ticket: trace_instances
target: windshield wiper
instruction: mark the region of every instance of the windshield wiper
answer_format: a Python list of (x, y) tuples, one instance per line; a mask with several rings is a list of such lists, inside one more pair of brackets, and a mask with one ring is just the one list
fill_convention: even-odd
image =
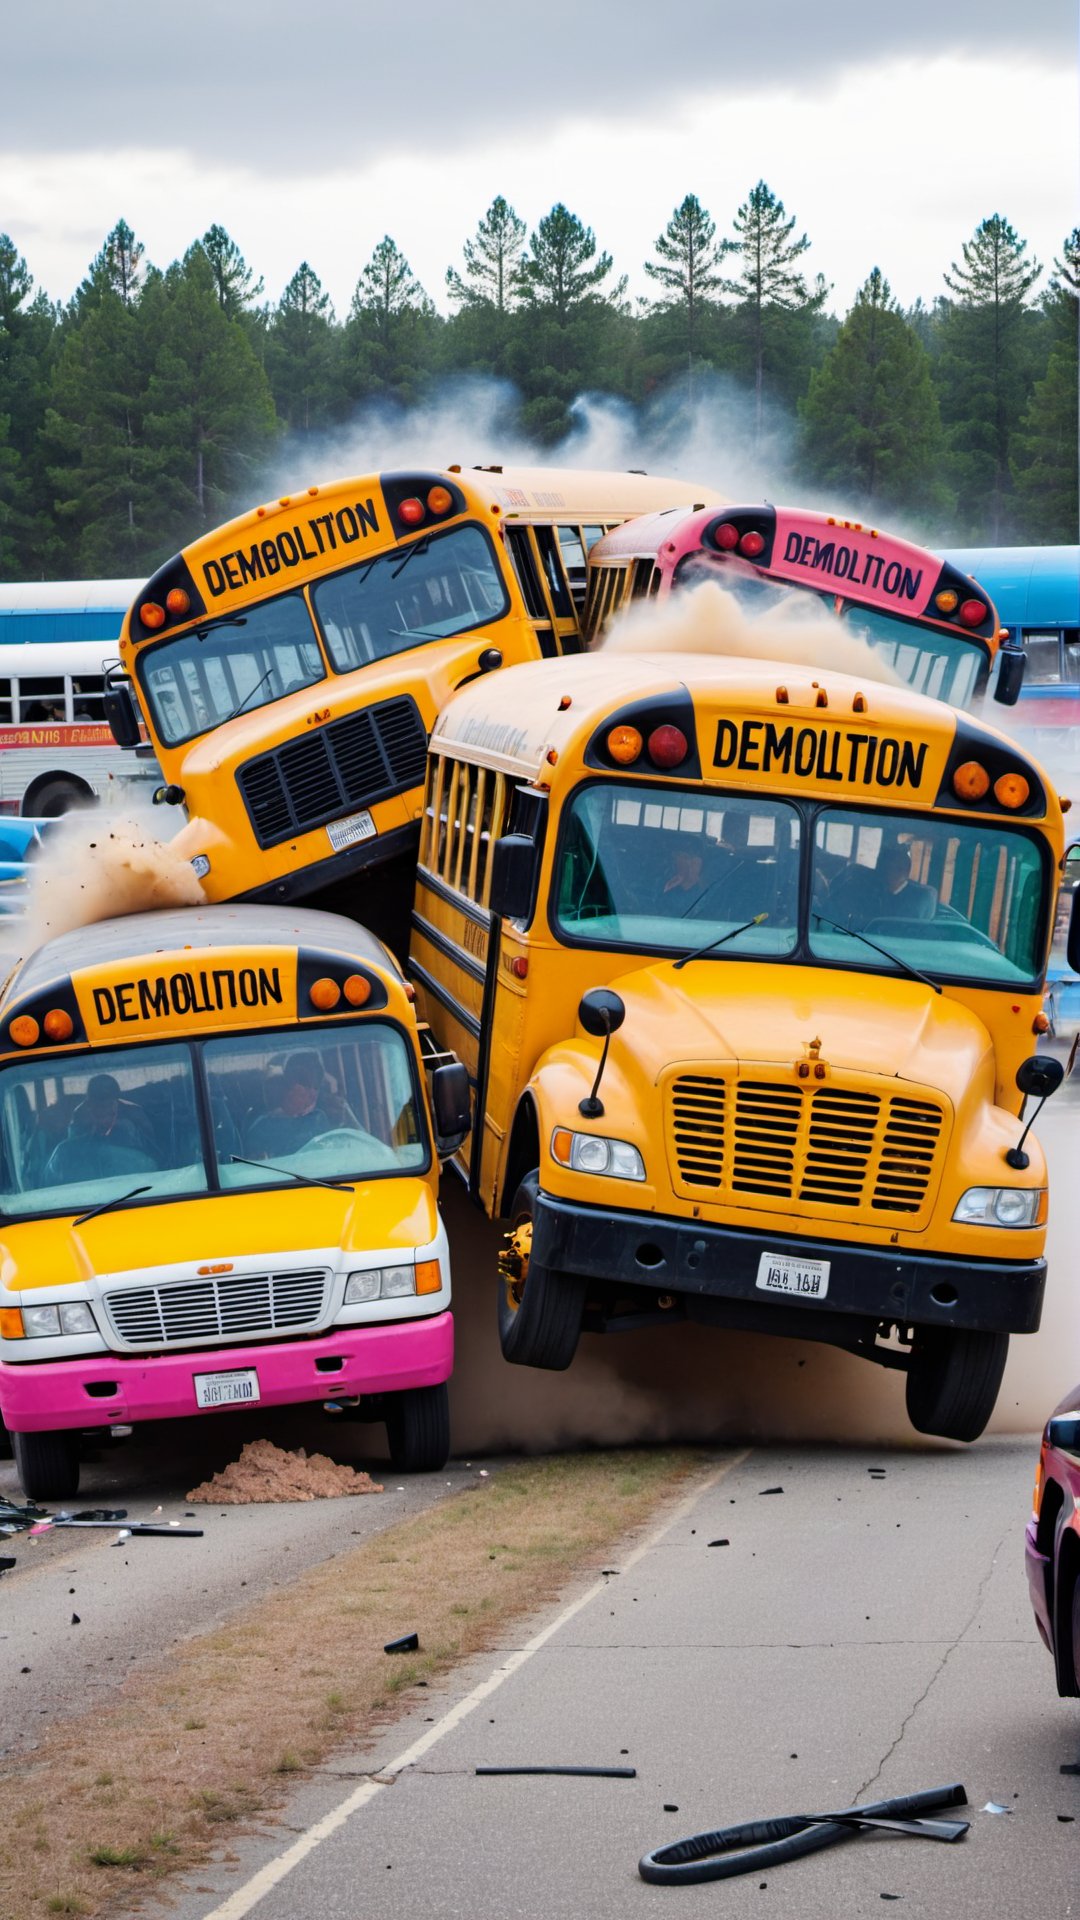
[(272, 666), (264, 674), (258, 682), (254, 685), (233, 710), (220, 724), (226, 724), (241, 713), (249, 702), (260, 689), (272, 676), (275, 670)]
[(684, 955), (674, 963), (674, 970), (680, 969), (690, 962), (708, 953), (747, 930), (763, 923), (769, 917), (765, 911), (740, 926), (732, 929), (698, 948)]
[(862, 932), (828, 918), (812, 909), (811, 918), (861, 942), (886, 959), (908, 976), (928, 986), (938, 994), (943, 992), (942, 986), (915, 967), (909, 962), (872, 940)]
[(123, 1204), (129, 1200), (152, 1190), (152, 1183), (137, 1187), (124, 1194), (105, 1201), (96, 1206), (73, 1221), (73, 1225), (81, 1225), (93, 1218)]
[(390, 578), (396, 580), (410, 562), (420, 554), (427, 551), (431, 541), (431, 536), (427, 535), (407, 548), (397, 567), (391, 570)]
[(216, 621), (194, 629), (195, 635), (200, 642), (204, 642), (211, 633), (217, 631), (220, 627), (246, 625), (248, 617), (244, 615), (225, 616)]
[(291, 1169), (286, 1169), (264, 1160), (256, 1160), (230, 1153), (230, 1161), (234, 1163), (245, 1164), (258, 1169), (265, 1169), (286, 1177), (290, 1177), (304, 1185), (322, 1187), (337, 1192), (352, 1192), (356, 1189), (350, 1185), (343, 1185), (339, 1182), (309, 1176)]

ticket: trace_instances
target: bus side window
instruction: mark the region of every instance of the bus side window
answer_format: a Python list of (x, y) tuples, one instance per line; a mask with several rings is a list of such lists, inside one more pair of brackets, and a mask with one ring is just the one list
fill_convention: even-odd
[(537, 526), (534, 530), (537, 546), (550, 592), (553, 609), (558, 618), (573, 617), (575, 610), (569, 583), (564, 568), (562, 555), (553, 527)]
[(72, 683), (72, 708), (74, 720), (103, 725), (105, 719), (104, 696), (104, 680), (95, 676), (93, 679), (81, 679)]
[(14, 724), (16, 716), (15, 711), (14, 684), (10, 678), (0, 678), (0, 725)]
[(1076, 685), (1080, 680), (1080, 633), (1075, 629), (1064, 629), (1064, 638), (1065, 679), (1071, 685)]
[(1030, 684), (1041, 685), (1060, 684), (1063, 678), (1061, 654), (1061, 639), (1059, 633), (1029, 632), (1025, 636), (1025, 650), (1027, 658), (1026, 676)]

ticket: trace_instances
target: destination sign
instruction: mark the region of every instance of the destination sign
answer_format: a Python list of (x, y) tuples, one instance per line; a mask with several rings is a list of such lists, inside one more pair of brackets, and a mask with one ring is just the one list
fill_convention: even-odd
[(745, 719), (738, 723), (724, 717), (718, 721), (713, 758), (714, 767), (782, 777), (789, 781), (918, 791), (922, 784), (929, 743), (835, 726)]
[(202, 1026), (239, 1028), (250, 1023), (250, 1016), (285, 1010), (291, 1013), (295, 1006), (295, 967), (228, 964), (209, 966), (166, 965), (159, 971), (93, 985), (76, 978), (76, 989), (91, 1041), (107, 1035), (119, 1039), (122, 1029), (136, 1027), (165, 1031), (193, 1030)]
[(903, 541), (866, 529), (827, 522), (819, 516), (786, 513), (781, 508), (776, 515), (776, 538), (771, 571), (781, 577), (822, 590), (830, 590), (866, 605), (888, 606), (908, 614), (921, 613), (941, 566), (928, 553)]
[(370, 498), (296, 520), (290, 527), (201, 563), (204, 580), (210, 595), (215, 598), (327, 556), (341, 552), (381, 531), (374, 500)]

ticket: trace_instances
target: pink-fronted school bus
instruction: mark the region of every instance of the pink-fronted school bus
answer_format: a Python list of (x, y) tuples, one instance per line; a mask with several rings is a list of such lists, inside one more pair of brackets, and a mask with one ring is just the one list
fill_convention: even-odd
[(994, 667), (993, 698), (1011, 706), (1019, 695), (1024, 669), (1023, 649), (1009, 644), (992, 601), (973, 578), (933, 552), (873, 528), (815, 512), (763, 506), (679, 509), (651, 513), (614, 528), (591, 548), (585, 624), (586, 643), (594, 646), (614, 616), (627, 605), (711, 580), (736, 594), (752, 612), (764, 612), (792, 590), (812, 594), (873, 649), (906, 686), (960, 709), (970, 709), (986, 692)]

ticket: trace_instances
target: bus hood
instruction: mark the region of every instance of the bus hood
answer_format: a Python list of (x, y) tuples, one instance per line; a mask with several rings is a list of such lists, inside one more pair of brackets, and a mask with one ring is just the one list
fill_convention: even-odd
[(958, 1106), (981, 1063), (992, 1066), (992, 1043), (984, 1025), (969, 1009), (915, 981), (821, 969), (795, 969), (704, 959), (677, 970), (671, 961), (643, 968), (608, 983), (626, 1003), (625, 1021), (611, 1042), (613, 1058), (630, 1056), (648, 1079), (658, 1079), (669, 1067), (726, 1061), (789, 1066), (813, 1058), (839, 1069), (935, 1087)]
[(433, 1190), (425, 1179), (404, 1176), (356, 1182), (352, 1191), (294, 1187), (113, 1210), (76, 1226), (70, 1217), (0, 1223), (0, 1283), (9, 1293), (45, 1291), (51, 1299), (60, 1288), (123, 1275), (134, 1277), (166, 1253), (170, 1266), (197, 1268), (242, 1259), (247, 1271), (254, 1257), (302, 1266), (316, 1250), (340, 1249), (339, 1266), (355, 1255), (385, 1250), (403, 1253), (433, 1243), (440, 1230)]

